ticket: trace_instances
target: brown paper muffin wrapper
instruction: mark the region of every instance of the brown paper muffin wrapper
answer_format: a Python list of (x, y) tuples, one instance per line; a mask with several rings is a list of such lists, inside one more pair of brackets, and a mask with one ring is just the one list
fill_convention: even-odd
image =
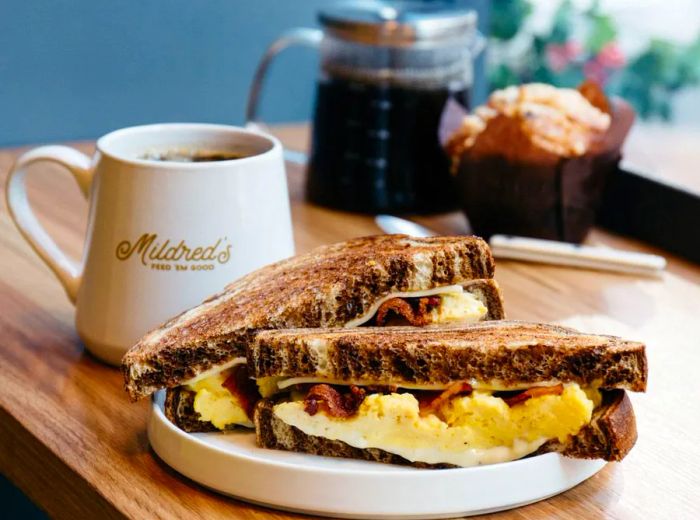
[[(579, 243), (584, 239), (594, 223), (608, 177), (616, 174), (621, 155), (621, 148), (634, 120), (634, 111), (625, 101), (614, 99), (611, 125), (597, 151), (574, 158), (564, 158), (548, 163), (516, 162), (498, 154), (473, 159), (467, 151), (460, 159), (456, 175), (461, 203), (475, 234), (486, 237), (496, 234), (518, 235)], [(445, 114), (443, 121), (446, 125), (457, 118)], [(444, 128), (440, 136), (450, 134)], [(449, 110), (457, 110), (453, 105)]]

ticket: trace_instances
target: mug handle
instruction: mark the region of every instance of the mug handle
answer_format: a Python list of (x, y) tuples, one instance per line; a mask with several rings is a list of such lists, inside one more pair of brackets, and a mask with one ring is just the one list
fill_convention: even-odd
[[(260, 96), (268, 69), (274, 58), (283, 50), (294, 45), (299, 45), (318, 49), (323, 37), (323, 33), (320, 29), (304, 28), (296, 28), (285, 32), (267, 48), (256, 70), (250, 89), (246, 110), (246, 127), (251, 129), (265, 132), (265, 125), (257, 121)], [(304, 162), (296, 155), (305, 155), (285, 149), (285, 158), (294, 162)]]
[(90, 158), (73, 148), (52, 145), (40, 147), (30, 151), (19, 157), (10, 171), (6, 183), (6, 200), (11, 218), (23, 236), (39, 256), (55, 274), (63, 286), (71, 302), (75, 303), (82, 276), (83, 266), (65, 255), (39, 222), (32, 210), (28, 200), (25, 181), (27, 166), (38, 161), (48, 161), (57, 163), (69, 170), (72, 174), (84, 196), (88, 196), (93, 174)]

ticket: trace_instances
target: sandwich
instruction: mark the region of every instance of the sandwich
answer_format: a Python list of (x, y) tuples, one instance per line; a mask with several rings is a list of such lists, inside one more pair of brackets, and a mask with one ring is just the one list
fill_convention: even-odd
[(264, 331), (257, 335), (248, 352), (249, 369), (265, 391), (254, 412), (257, 445), (266, 448), (431, 468), (463, 467), (504, 462), (547, 452), (557, 452), (570, 457), (620, 461), (634, 445), (637, 437), (634, 413), (626, 391), (646, 391), (647, 367), (644, 344), (615, 337), (583, 334), (569, 328), (534, 323), (499, 321), (432, 329), (404, 327), (313, 330)]
[(272, 329), (333, 327), (346, 328), (393, 325), (427, 326), (501, 319), (505, 316), (499, 288), (493, 279), (494, 262), (487, 244), (479, 238), (467, 236), (451, 237), (413, 238), (403, 235), (383, 235), (356, 239), (318, 248), (306, 254), (287, 259), (260, 269), (230, 284), (220, 293), (169, 321), (145, 336), (124, 356), (122, 364), (126, 389), (133, 401), (146, 396), (159, 389), (166, 388), (166, 416), (185, 431), (212, 431), (252, 425), (253, 408), (261, 393), (247, 372), (246, 349), (258, 331)]

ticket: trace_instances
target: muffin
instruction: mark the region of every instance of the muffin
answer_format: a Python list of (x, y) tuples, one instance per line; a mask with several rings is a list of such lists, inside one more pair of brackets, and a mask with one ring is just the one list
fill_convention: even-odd
[(465, 117), (445, 145), (460, 191), (461, 202), (475, 233), (487, 237), (497, 233), (536, 237), (574, 242), (581, 242), (593, 224), (607, 177), (615, 173), (620, 157), (621, 146), (634, 118), (631, 108), (624, 102), (611, 103), (594, 83), (584, 83), (578, 90), (558, 88), (549, 85), (533, 83), (495, 91), (484, 105)]

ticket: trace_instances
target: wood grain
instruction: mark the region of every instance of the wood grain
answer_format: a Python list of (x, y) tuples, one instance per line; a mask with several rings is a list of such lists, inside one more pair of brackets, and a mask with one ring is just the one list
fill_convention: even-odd
[[(73, 310), (57, 281), (23, 241), (3, 209), (0, 213), (0, 376), (0, 470), (55, 518), (300, 518), (221, 497), (174, 473), (154, 456), (148, 446), (145, 431), (149, 402), (130, 404), (122, 390), (120, 374), (86, 354), (73, 328)], [(668, 271), (659, 280), (506, 261), (498, 262), (496, 275), (503, 289), (510, 318), (565, 322), (593, 332), (618, 333), (647, 342), (651, 381), (646, 395), (632, 395), (641, 439), (624, 462), (610, 465), (593, 478), (565, 494), (520, 509), (488, 517), (511, 519), (560, 518), (696, 518), (700, 516), (700, 407), (700, 344), (697, 314), (700, 303), (700, 267), (671, 257)], [(43, 165), (32, 172), (30, 197), (53, 237), (74, 256), (80, 255), (87, 206), (67, 175), (55, 168)], [(379, 232), (370, 217), (336, 212), (303, 203), (303, 176), (299, 168), (289, 167), (297, 249), (301, 252), (319, 244)], [(466, 221), (459, 213), (419, 219), (439, 231), (457, 233), (466, 231)], [(595, 230), (588, 242), (644, 251), (651, 249), (641, 244)], [(296, 129), (280, 131), (284, 140), (298, 148), (305, 146), (305, 132)], [(0, 181), (2, 185), (10, 164), (21, 150), (0, 151)], [(80, 144), (79, 148), (90, 153), (92, 145)]]

